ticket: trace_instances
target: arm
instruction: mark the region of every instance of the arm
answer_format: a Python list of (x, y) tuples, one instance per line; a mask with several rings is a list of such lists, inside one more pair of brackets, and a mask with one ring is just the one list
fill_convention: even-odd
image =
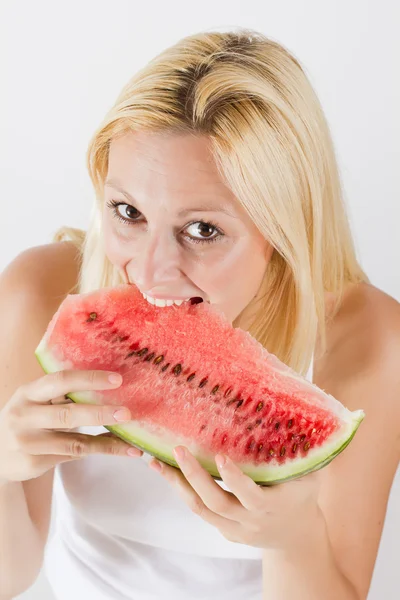
[(398, 304), (388, 308), (389, 323), (375, 322), (375, 332), (366, 327), (362, 336), (348, 335), (351, 341), (340, 346), (337, 359), (332, 355), (329, 360), (329, 368), (325, 368), (324, 381), (316, 381), (319, 385), (335, 396), (350, 409), (364, 408), (366, 417), (350, 446), (328, 466), (321, 471), (321, 487), (319, 497), (320, 513), (305, 519), (302, 539), (289, 550), (282, 552), (271, 550), (265, 552), (263, 564), (266, 597), (282, 600), (293, 597), (302, 600), (363, 600), (367, 597), (385, 516), (387, 501), (400, 456), (400, 379), (398, 366), (400, 357), (400, 322)]
[[(14, 393), (18, 387), (43, 375), (42, 371), (34, 356), (34, 350), (61, 298), (61, 292), (56, 293), (57, 277), (49, 260), (50, 249), (52, 262), (56, 261), (58, 252), (51, 245), (26, 251), (17, 257), (0, 276), (0, 331), (2, 332), (0, 342), (0, 411)], [(0, 482), (0, 600), (7, 600), (21, 593), (33, 584), (40, 570), (50, 522), (53, 472), (50, 471), (39, 477), (23, 482)], [(46, 287), (46, 277), (51, 277), (53, 289)]]

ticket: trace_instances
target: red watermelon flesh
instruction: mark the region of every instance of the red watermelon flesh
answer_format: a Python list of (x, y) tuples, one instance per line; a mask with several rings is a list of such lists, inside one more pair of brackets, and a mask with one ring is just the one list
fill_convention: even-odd
[(224, 453), (255, 481), (261, 484), (277, 483), (297, 477), (326, 465), (348, 445), (364, 416), (363, 410), (350, 412), (337, 400), (306, 380), (271, 354), (248, 333), (238, 328), (233, 328), (220, 311), (208, 303), (194, 304), (186, 302), (180, 306), (156, 307), (148, 303), (134, 285), (122, 285), (85, 294), (69, 295), (59, 307), (35, 353), (46, 373), (67, 369), (101, 369), (121, 372), (124, 383), (116, 390), (69, 394), (74, 402), (126, 405), (132, 412), (132, 422), (106, 427), (118, 436), (167, 463), (177, 466), (172, 452), (175, 445), (184, 444), (214, 477), (219, 478), (214, 458), (217, 453)]

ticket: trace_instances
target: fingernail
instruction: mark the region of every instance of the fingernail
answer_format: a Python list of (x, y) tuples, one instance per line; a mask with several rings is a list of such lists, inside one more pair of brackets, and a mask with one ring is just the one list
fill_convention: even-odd
[(125, 408), (123, 408), (118, 410), (113, 413), (113, 416), (115, 420), (120, 422), (123, 421), (129, 421), (131, 418), (131, 414), (129, 410)]
[(116, 373), (111, 373), (108, 377), (108, 381), (113, 384), (121, 384), (122, 382), (122, 377), (120, 374)]
[(220, 455), (216, 457), (216, 462), (218, 469), (224, 468), (226, 466), (227, 462), (226, 458), (224, 455)]
[(152, 460), (149, 464), (150, 467), (154, 470), (158, 472), (161, 472), (162, 470), (162, 466), (160, 462), (156, 460)]
[(130, 448), (127, 450), (127, 454), (131, 456), (137, 457), (140, 456), (140, 452), (135, 448)]
[(183, 448), (182, 447), (178, 447), (173, 450), (175, 456), (178, 461), (183, 461), (185, 457), (185, 452)]

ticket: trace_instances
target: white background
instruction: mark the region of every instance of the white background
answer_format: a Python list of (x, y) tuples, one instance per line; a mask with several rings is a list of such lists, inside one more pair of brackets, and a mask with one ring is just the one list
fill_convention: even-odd
[[(0, 112), (0, 270), (22, 249), (47, 242), (62, 223), (86, 228), (93, 194), (85, 168), (85, 152), (89, 138), (127, 80), (154, 55), (183, 36), (203, 30), (245, 26), (257, 29), (287, 46), (302, 62), (318, 93), (330, 123), (338, 155), (359, 256), (373, 283), (400, 300), (399, 179), (400, 100), (399, 67), (400, 47), (396, 0), (337, 0), (333, 1), (305, 0), (188, 1), (78, 0), (65, 2), (46, 0), (0, 0), (0, 43), (1, 77)], [(390, 503), (385, 532), (370, 596), (372, 600), (398, 600), (398, 556), (400, 552), (400, 517), (399, 513), (400, 485), (396, 482)], [(45, 581), (42, 575), (36, 585), (20, 598), (24, 600), (50, 600)]]

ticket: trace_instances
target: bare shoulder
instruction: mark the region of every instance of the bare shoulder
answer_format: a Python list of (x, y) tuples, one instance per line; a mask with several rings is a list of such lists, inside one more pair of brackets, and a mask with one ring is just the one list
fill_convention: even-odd
[(2, 273), (0, 279), (0, 284), (13, 290), (20, 295), (27, 296), (34, 301), (42, 300), (52, 306), (60, 303), (67, 293), (76, 293), (81, 259), (80, 251), (69, 241), (47, 244), (30, 248), (20, 253), (6, 268)]
[(324, 383), (337, 388), (342, 385), (348, 387), (354, 385), (361, 380), (382, 385), (398, 385), (400, 372), (398, 367), (400, 360), (400, 303), (395, 299), (381, 290), (369, 284), (360, 284), (355, 286), (347, 293), (337, 314), (328, 327), (328, 348), (326, 353), (316, 364), (316, 374)]

